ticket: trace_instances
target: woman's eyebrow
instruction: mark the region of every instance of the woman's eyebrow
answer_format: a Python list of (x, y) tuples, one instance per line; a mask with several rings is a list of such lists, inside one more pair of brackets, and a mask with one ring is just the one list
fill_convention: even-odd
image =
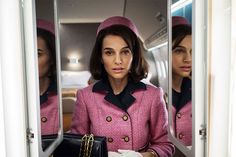
[(126, 46), (121, 49), (130, 49), (128, 48), (130, 47)]
[[(106, 48), (103, 48), (103, 50), (113, 50), (113, 48), (108, 47), (104, 47)], [(129, 49), (129, 47), (127, 46), (124, 47), (120, 49), (122, 50), (125, 49)]]
[(179, 45), (174, 48), (182, 48), (186, 49), (186, 47)]
[(102, 49), (104, 50), (114, 50), (112, 48), (106, 47), (104, 48)]

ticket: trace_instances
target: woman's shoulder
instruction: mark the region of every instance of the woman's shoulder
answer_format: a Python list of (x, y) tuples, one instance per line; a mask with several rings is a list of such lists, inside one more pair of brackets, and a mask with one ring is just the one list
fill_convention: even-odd
[(93, 93), (92, 92), (93, 84), (92, 84), (88, 86), (77, 90), (77, 95), (76, 93), (77, 96), (82, 93), (85, 94)]
[[(143, 100), (144, 100), (155, 106), (159, 106), (157, 108), (161, 107), (162, 109), (164, 105), (164, 93), (161, 87), (157, 87), (152, 85), (146, 85), (147, 89), (146, 87), (146, 92), (144, 92), (144, 95)], [(163, 105), (160, 105), (161, 104)]]
[(161, 87), (153, 86), (155, 85), (146, 84), (147, 90), (147, 92), (154, 93), (152, 92), (157, 93), (163, 94), (161, 93), (163, 93), (163, 89)]

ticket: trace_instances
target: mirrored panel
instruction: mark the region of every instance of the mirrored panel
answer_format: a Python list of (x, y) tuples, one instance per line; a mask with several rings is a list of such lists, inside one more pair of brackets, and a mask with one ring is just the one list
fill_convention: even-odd
[(54, 0), (36, 0), (36, 14), (37, 36), (37, 41), (38, 63), (39, 80), (40, 106), (40, 117), (41, 125), (42, 145), (44, 151), (57, 137), (59, 129), (59, 101), (58, 97), (57, 70), (56, 40), (55, 36), (56, 36), (54, 17)]
[(172, 132), (171, 131), (172, 135), (176, 140), (175, 144), (177, 144), (175, 157), (186, 156), (180, 151), (182, 151), (186, 154), (191, 149), (192, 143), (192, 81), (191, 77), (192, 69), (192, 29), (191, 25), (192, 19), (192, 1), (182, 0), (172, 0), (171, 9), (171, 23), (170, 27), (171, 31), (171, 43), (169, 48), (171, 55), (170, 61), (171, 61), (170, 77), (171, 91), (172, 95), (170, 96), (171, 102), (169, 109), (171, 109), (170, 116), (172, 120), (171, 128)]

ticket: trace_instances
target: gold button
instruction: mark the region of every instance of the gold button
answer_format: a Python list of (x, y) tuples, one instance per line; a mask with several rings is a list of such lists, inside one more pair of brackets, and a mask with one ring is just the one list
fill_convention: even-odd
[(129, 120), (128, 119), (128, 116), (126, 115), (125, 115), (121, 118), (125, 121)]
[(182, 115), (180, 114), (182, 113), (178, 113), (177, 112), (176, 117), (180, 119)]
[(107, 116), (106, 119), (107, 122), (111, 122), (112, 121), (112, 117), (111, 116)]
[(125, 136), (124, 139), (125, 142), (129, 142), (129, 137), (127, 136)]
[(45, 123), (46, 121), (47, 123), (47, 118), (46, 117), (42, 117), (41, 120), (41, 121)]
[(108, 142), (112, 143), (113, 142), (113, 138), (109, 137), (107, 139)]
[(184, 135), (181, 133), (179, 133), (179, 139), (183, 139)]

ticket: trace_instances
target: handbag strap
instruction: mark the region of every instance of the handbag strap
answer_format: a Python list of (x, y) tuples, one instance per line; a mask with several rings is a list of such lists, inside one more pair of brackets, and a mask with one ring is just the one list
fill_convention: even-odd
[(94, 135), (92, 134), (90, 134), (88, 139), (87, 148), (86, 154), (87, 152), (86, 157), (90, 157), (91, 155), (93, 145), (94, 141)]
[(86, 146), (87, 142), (88, 135), (86, 134), (82, 137), (81, 141), (81, 145), (80, 148), (79, 157), (84, 157), (85, 155)]
[(86, 134), (82, 137), (81, 141), (81, 145), (80, 148), (79, 157), (90, 157), (91, 155), (93, 145), (94, 141), (94, 135), (92, 134), (88, 135)]

